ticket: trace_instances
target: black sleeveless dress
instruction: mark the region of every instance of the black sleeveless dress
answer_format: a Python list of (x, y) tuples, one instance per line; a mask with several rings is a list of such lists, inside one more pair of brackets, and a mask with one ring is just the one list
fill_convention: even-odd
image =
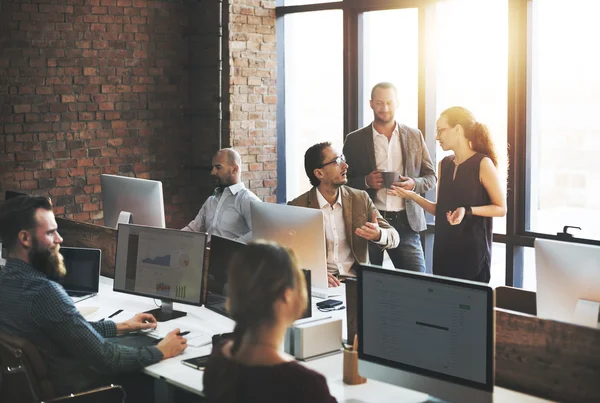
[(442, 160), (440, 170), (440, 186), (438, 190), (435, 227), (435, 237), (433, 255), (433, 274), (489, 283), (490, 277), (490, 271), (492, 246), (493, 222), (492, 217), (465, 216), (459, 225), (450, 225), (446, 217), (446, 213), (460, 207), (470, 206), (472, 207), (491, 204), (490, 198), (480, 179), (480, 164), (485, 155), (480, 153), (476, 153), (459, 165), (454, 179), (454, 155), (448, 156)]

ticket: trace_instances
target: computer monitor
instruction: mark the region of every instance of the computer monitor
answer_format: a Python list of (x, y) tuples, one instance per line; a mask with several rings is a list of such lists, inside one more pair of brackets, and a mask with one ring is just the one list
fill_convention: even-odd
[(317, 209), (269, 203), (257, 203), (251, 203), (251, 217), (253, 238), (274, 241), (292, 249), (298, 258), (301, 268), (311, 270), (312, 287), (326, 290), (328, 286), (325, 235), (323, 214), (321, 210)]
[(401, 270), (396, 270), (362, 264), (358, 274), (358, 339), (359, 371), (362, 376), (424, 392), (446, 401), (491, 402), (494, 383), (494, 289), (479, 283)]
[[(208, 262), (206, 307), (224, 316), (230, 317), (225, 307), (226, 300), (228, 295), (227, 290), (227, 273), (230, 262), (234, 255), (245, 248), (246, 244), (212, 234)], [(308, 270), (303, 270), (307, 286), (307, 307), (302, 317), (303, 318), (312, 316), (312, 302), (310, 290), (311, 282), (311, 272)]]
[(165, 228), (165, 217), (162, 184), (160, 181), (149, 180), (122, 176), (102, 174), (101, 179), (102, 194), (104, 218), (104, 225), (115, 229), (119, 223), (131, 223), (156, 227)]
[(537, 289), (536, 293), (537, 313), (538, 317), (593, 327), (598, 325), (598, 308), (600, 301), (600, 247), (591, 245), (542, 239), (537, 238), (534, 243), (536, 263), (536, 279)]
[(237, 252), (242, 250), (246, 247), (245, 243), (229, 239), (212, 234), (211, 239), (208, 262), (207, 289), (206, 307), (222, 315), (229, 317), (229, 314), (224, 306), (228, 295), (227, 278), (227, 273), (230, 261)]
[(114, 284), (115, 291), (161, 299), (162, 303), (161, 308), (150, 311), (156, 318), (160, 322), (184, 316), (185, 312), (173, 311), (173, 302), (180, 302), (186, 304), (198, 306), (202, 305), (203, 284), (203, 271), (207, 234), (127, 224), (119, 224), (118, 232)]

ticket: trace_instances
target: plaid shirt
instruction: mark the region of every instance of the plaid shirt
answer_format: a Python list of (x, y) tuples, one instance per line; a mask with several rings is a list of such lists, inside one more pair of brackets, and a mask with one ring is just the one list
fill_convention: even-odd
[(75, 307), (71, 299), (60, 285), (51, 280), (28, 264), (20, 260), (8, 259), (6, 265), (0, 272), (0, 331), (9, 334), (29, 340), (39, 349), (48, 366), (50, 376), (57, 393), (61, 394), (79, 391), (94, 385), (111, 374), (135, 371), (161, 360), (164, 355), (155, 347), (132, 348), (108, 342), (105, 337), (116, 337), (116, 326), (113, 321), (89, 322), (84, 319)]

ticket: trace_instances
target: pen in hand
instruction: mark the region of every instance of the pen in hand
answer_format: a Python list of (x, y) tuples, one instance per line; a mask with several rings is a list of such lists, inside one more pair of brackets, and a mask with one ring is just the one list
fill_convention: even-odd
[(120, 309), (116, 311), (110, 315), (106, 318), (101, 319), (100, 321), (103, 321), (108, 318), (109, 319), (119, 314), (124, 311), (121, 309)]
[(190, 333), (190, 331), (184, 331), (177, 334), (179, 336), (184, 336)]

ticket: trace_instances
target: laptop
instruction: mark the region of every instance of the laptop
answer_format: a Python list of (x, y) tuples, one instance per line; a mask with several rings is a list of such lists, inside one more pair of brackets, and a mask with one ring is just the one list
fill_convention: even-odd
[(63, 278), (58, 281), (63, 287), (68, 295), (72, 297), (74, 304), (83, 300), (97, 295), (99, 288), (99, 281), (101, 262), (101, 249), (69, 247), (61, 247), (60, 252), (63, 256), (67, 273)]

